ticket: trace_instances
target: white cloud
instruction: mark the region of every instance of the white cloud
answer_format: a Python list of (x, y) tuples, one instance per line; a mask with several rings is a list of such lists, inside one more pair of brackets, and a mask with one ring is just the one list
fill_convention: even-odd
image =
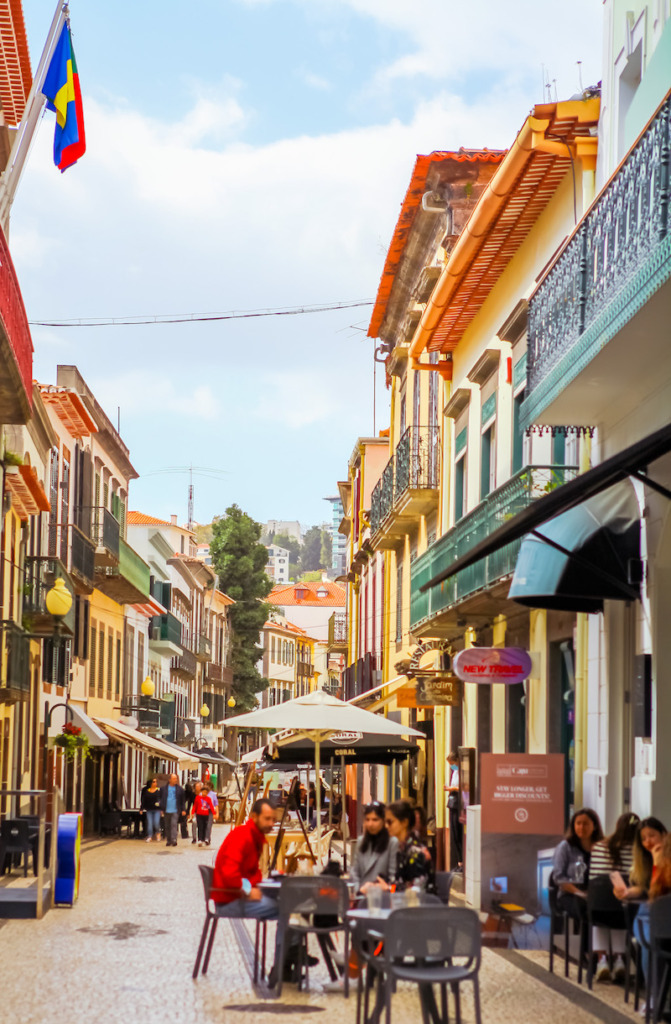
[(129, 370), (125, 373), (100, 377), (96, 374), (88, 382), (103, 407), (114, 419), (114, 411), (120, 405), (122, 418), (132, 416), (140, 419), (151, 418), (160, 413), (162, 417), (176, 415), (189, 419), (216, 420), (219, 415), (219, 406), (209, 385), (201, 385), (190, 390), (187, 386), (181, 387), (167, 376), (144, 370)]

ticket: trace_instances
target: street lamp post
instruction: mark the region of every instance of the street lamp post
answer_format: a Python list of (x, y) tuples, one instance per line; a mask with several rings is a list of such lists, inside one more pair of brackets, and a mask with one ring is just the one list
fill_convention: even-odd
[[(61, 640), (60, 631), (63, 618), (68, 614), (72, 606), (73, 597), (62, 578), (58, 578), (46, 594), (45, 603), (47, 611), (54, 619), (53, 641), (55, 651)], [(44, 727), (44, 788), (47, 789), (48, 777), (48, 735), (53, 713), (58, 708), (62, 706), (65, 710), (65, 721), (73, 721), (73, 712), (68, 702), (69, 696), (69, 686), (66, 686), (66, 701), (51, 705), (45, 700)]]

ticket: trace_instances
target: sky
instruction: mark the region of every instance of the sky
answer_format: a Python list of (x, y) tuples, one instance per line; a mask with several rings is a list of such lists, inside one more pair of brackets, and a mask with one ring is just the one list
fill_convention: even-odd
[[(417, 154), (463, 147), (509, 148), (532, 105), (544, 101), (543, 74), (561, 100), (600, 80), (602, 0), (458, 0), (192, 0), (147, 0), (127, 6), (71, 0), (71, 24), (84, 101), (88, 153), (63, 175), (52, 165), (53, 114), (44, 114), (12, 209), (10, 245), (30, 320), (245, 311), (374, 299), (385, 257)], [(165, 325), (58, 328), (33, 327), (34, 375), (42, 383), (53, 383), (58, 363), (75, 363), (121, 433), (140, 478), (131, 484), (130, 507), (162, 518), (187, 516), (188, 465), (215, 472), (194, 473), (195, 520), (206, 523), (234, 502), (260, 522), (273, 518), (313, 523), (331, 519), (324, 497), (335, 494), (357, 439), (388, 426), (389, 398), (380, 369), (374, 386), (373, 341), (365, 336), (372, 306), (318, 314)], [(55, 9), (54, 0), (23, 0), (33, 69), (37, 64)]]

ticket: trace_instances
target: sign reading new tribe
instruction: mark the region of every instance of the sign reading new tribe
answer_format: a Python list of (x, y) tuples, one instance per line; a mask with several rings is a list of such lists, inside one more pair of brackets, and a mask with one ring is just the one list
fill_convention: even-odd
[(493, 648), (473, 647), (459, 652), (453, 659), (453, 669), (457, 676), (466, 682), (491, 684), (496, 683), (513, 684), (522, 682), (530, 676), (532, 669), (532, 661), (528, 652), (520, 648)]

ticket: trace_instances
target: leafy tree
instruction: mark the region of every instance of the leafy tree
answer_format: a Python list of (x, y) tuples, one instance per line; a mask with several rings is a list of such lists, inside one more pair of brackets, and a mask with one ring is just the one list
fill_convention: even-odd
[(218, 575), (220, 588), (236, 602), (230, 609), (232, 630), (231, 659), (233, 674), (233, 693), (239, 711), (251, 710), (255, 705), (255, 694), (268, 686), (268, 680), (260, 675), (256, 665), (262, 654), (262, 647), (257, 643), (270, 607), (262, 600), (271, 592), (272, 582), (265, 572), (267, 549), (259, 542), (262, 527), (233, 503), (226, 511), (225, 515), (214, 522), (211, 548), (212, 564)]
[(328, 568), (331, 566), (332, 558), (332, 537), (330, 532), (322, 529), (321, 536), (321, 550), (320, 555), (323, 568)]
[(322, 532), (319, 526), (312, 526), (306, 533), (304, 539), (301, 554), (301, 567), (304, 572), (319, 569), (323, 567), (321, 559), (322, 537)]

